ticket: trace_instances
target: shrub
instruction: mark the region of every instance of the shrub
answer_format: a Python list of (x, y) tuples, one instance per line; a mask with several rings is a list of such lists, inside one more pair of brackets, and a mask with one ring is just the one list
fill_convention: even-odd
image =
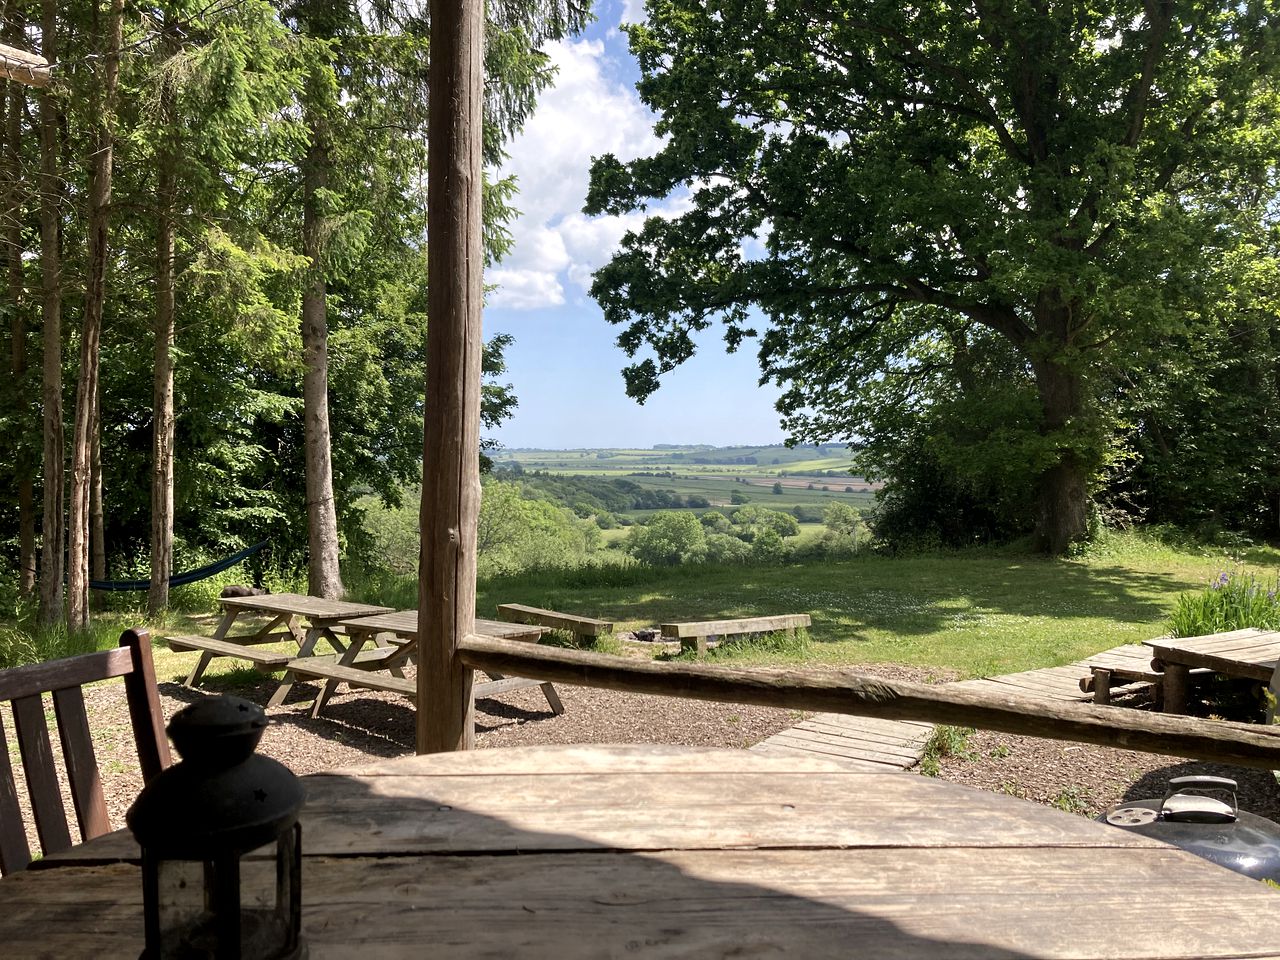
[(709, 562), (717, 563), (736, 564), (744, 563), (750, 560), (752, 555), (752, 549), (750, 545), (735, 537), (721, 532), (711, 532), (706, 535), (706, 557)]
[(661, 511), (652, 518), (646, 526), (633, 528), (627, 538), (627, 550), (640, 562), (656, 566), (673, 566), (683, 563), (698, 562), (705, 558), (707, 549), (706, 538), (702, 525), (693, 513), (685, 511)]
[(732, 504), (745, 504), (749, 502), (749, 498), (744, 494), (738, 491), (731, 492), (730, 500)]
[(1177, 599), (1170, 623), (1170, 633), (1177, 637), (1197, 636), (1251, 627), (1274, 629), (1280, 628), (1280, 580), (1268, 587), (1259, 583), (1254, 576), (1238, 572), (1222, 572), (1198, 593), (1183, 593)]

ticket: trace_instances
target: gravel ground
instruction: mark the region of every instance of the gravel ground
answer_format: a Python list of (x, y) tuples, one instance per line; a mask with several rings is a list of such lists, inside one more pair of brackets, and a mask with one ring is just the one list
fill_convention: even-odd
[[(1163, 796), (1167, 779), (1193, 772), (1229, 776), (1238, 781), (1241, 808), (1280, 821), (1280, 791), (1270, 773), (1094, 746), (984, 732), (972, 734), (957, 755), (940, 758), (940, 778), (1011, 795), (1092, 817), (1120, 800)], [(521, 745), (585, 743), (659, 743), (745, 748), (795, 724), (807, 715), (796, 711), (620, 693), (558, 684), (566, 712), (554, 717), (537, 688), (477, 701), (477, 747), (484, 749)], [(325, 716), (313, 721), (307, 711), (318, 686), (299, 682), (286, 703), (267, 712), (271, 722), (259, 750), (303, 774), (350, 765), (368, 756), (393, 757), (413, 753), (414, 717), (408, 701), (398, 695), (365, 691), (338, 694), (327, 704)], [(111, 824), (123, 827), (125, 811), (141, 787), (122, 683), (107, 683), (89, 689), (87, 697)], [(205, 692), (228, 692), (264, 704), (277, 684), (271, 678), (255, 684), (250, 673), (209, 677), (199, 692), (168, 681), (159, 685), (166, 718)], [(938, 683), (956, 678), (947, 672), (890, 665), (868, 665), (858, 670), (882, 678)]]

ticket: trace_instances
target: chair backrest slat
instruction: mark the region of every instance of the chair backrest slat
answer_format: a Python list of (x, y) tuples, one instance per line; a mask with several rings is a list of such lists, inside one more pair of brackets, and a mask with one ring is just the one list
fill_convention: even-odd
[(32, 860), (21, 816), (13, 770), (9, 755), (9, 748), (2, 720), (0, 718), (0, 876), (23, 868)]
[(14, 699), (12, 704), (16, 734), (21, 755), (38, 836), (43, 850), (46, 854), (61, 852), (71, 847), (71, 841), (57, 776), (42, 699), (38, 693)]
[(82, 688), (72, 687), (53, 692), (54, 705), (70, 789), (80, 829), (81, 840), (88, 840), (110, 831), (103, 789), (90, 732)]
[(12, 700), (35, 693), (46, 692), (126, 675), (133, 670), (131, 651), (123, 647), (115, 649), (76, 656), (63, 659), (0, 670), (0, 701)]
[[(145, 630), (128, 630), (120, 637), (120, 648), (0, 671), (0, 703), (11, 700), (17, 741), (41, 852), (47, 855), (67, 850), (72, 843), (44, 707), (43, 693), (52, 693), (67, 784), (70, 789), (81, 839), (89, 840), (110, 830), (100, 769), (96, 760), (82, 685), (100, 680), (124, 676), (128, 704), (144, 783), (149, 781), (171, 763), (151, 654), (149, 636)], [(0, 723), (0, 876), (26, 866), (32, 858), (4, 728)]]

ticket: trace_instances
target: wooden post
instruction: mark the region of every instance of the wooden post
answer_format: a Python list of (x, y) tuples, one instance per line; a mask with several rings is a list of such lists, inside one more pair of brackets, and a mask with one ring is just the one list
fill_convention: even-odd
[(482, 201), (483, 5), (481, 0), (431, 0), (428, 154), (428, 261), (429, 307), (419, 594), (420, 660), (418, 670), (417, 751), (423, 753), (471, 749), (474, 743), (472, 672), (457, 657), (457, 646), (474, 628), (477, 515), (479, 506), (479, 439), (482, 281), (481, 210)]
[(51, 77), (49, 62), (44, 57), (4, 44), (0, 44), (0, 78), (5, 78), (28, 86), (44, 88), (49, 84)]

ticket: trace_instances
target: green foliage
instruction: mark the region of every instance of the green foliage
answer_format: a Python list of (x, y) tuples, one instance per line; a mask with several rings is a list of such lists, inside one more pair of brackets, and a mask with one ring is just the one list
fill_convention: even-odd
[(749, 497), (745, 494), (739, 491), (732, 491), (730, 498), (730, 502), (736, 505), (749, 503)]
[(654, 516), (647, 525), (634, 527), (629, 534), (626, 544), (627, 551), (641, 563), (656, 566), (668, 566), (699, 562), (705, 559), (707, 551), (707, 539), (702, 526), (695, 515), (686, 511), (663, 511)]
[(739, 535), (750, 543), (758, 540), (767, 532), (774, 534), (779, 539), (797, 536), (799, 532), (799, 524), (792, 515), (754, 505), (746, 505), (733, 513), (731, 518), (733, 525), (739, 529)]
[(773, 485), (772, 489), (772, 493), (776, 495), (781, 495), (783, 492), (783, 487), (780, 481), (776, 481)]
[(1234, 571), (1219, 573), (1202, 591), (1181, 594), (1177, 599), (1170, 621), (1169, 633), (1176, 637), (1200, 636), (1251, 627), (1280, 629), (1280, 601), (1277, 597), (1280, 579), (1268, 586), (1264, 585), (1252, 574)]
[(940, 760), (945, 757), (969, 758), (973, 755), (969, 747), (969, 741), (976, 731), (972, 728), (943, 725), (936, 725), (925, 745), (919, 764), (919, 772), (924, 776), (935, 777), (940, 774)]
[[(1280, 108), (1271, 83), (1280, 58), (1275, 0), (1244, 5), (1198, 2), (1132, 11), (1114, 6), (1054, 5), (1034, 13), (1010, 6), (904, 5), (888, 0), (814, 5), (756, 0), (665, 0), (652, 4), (647, 23), (627, 29), (642, 75), (640, 96), (658, 116), (659, 152), (624, 163), (609, 154), (594, 161), (587, 212), (628, 215), (678, 195), (684, 213), (650, 215), (595, 278), (592, 291), (633, 363), (625, 372), (628, 393), (642, 399), (658, 387), (661, 376), (694, 354), (697, 334), (719, 321), (731, 351), (759, 332), (762, 375), (782, 386), (785, 424), (795, 439), (866, 438), (865, 464), (893, 483), (910, 473), (921, 482), (899, 493), (907, 532), (921, 536), (950, 516), (959, 530), (938, 529), (941, 541), (970, 542), (1036, 530), (1040, 546), (1057, 553), (1088, 533), (1087, 499), (1117, 465), (1131, 426), (1114, 395), (1158, 377), (1184, 344), (1215, 328), (1214, 304), (1274, 213)], [(922, 515), (929, 480), (956, 480), (935, 516)], [(1266, 303), (1257, 286), (1238, 285), (1247, 304)], [(958, 510), (969, 496), (988, 509), (990, 517)]]

